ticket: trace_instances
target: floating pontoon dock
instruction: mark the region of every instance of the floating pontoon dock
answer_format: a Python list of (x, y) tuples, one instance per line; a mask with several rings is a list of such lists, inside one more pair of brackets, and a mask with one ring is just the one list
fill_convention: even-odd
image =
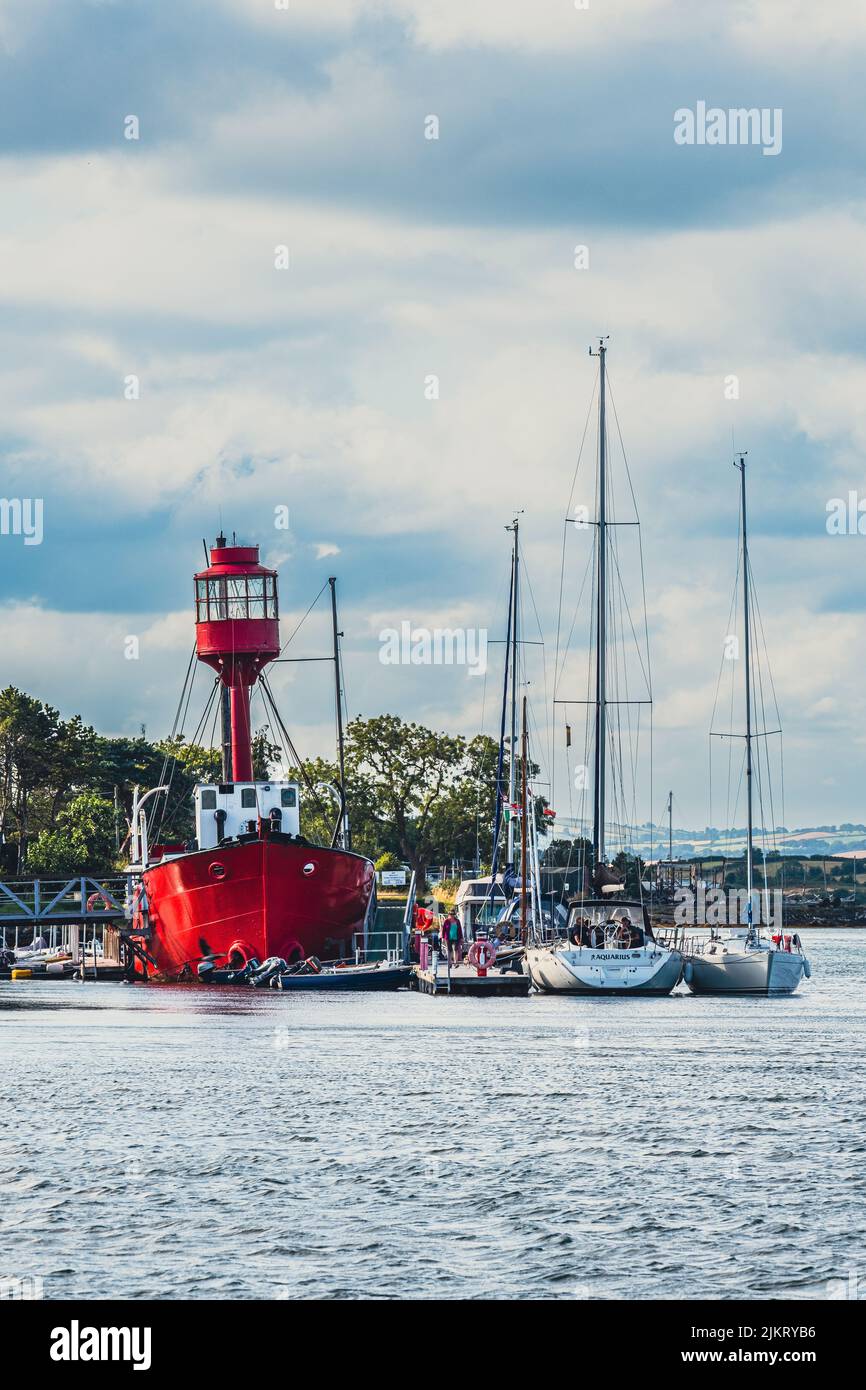
[(528, 976), (510, 969), (503, 971), (494, 968), (485, 975), (480, 975), (472, 965), (463, 964), (449, 968), (441, 960), (425, 968), (416, 965), (413, 970), (414, 986), (420, 992), (433, 995), (447, 994), (482, 997), (525, 996), (530, 992), (530, 982)]

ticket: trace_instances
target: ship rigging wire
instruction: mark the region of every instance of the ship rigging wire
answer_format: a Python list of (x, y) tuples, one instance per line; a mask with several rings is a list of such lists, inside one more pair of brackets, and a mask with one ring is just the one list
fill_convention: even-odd
[[(608, 656), (605, 731), (605, 761), (609, 770), (604, 822), (609, 835), (609, 848), (636, 860), (635, 837), (640, 769), (648, 759), (649, 801), (652, 805), (653, 765), (653, 698), (647, 610), (645, 561), (636, 496), (608, 369), (605, 376), (618, 445), (634, 518), (619, 516), (612, 466), (609, 470), (606, 491), (606, 558), (610, 561), (605, 612), (608, 630)], [(570, 746), (566, 739), (565, 769), (568, 780), (569, 813), (579, 824), (581, 842), (588, 838), (587, 816), (590, 787), (589, 769), (596, 765), (593, 667), (599, 639), (598, 603), (591, 604), (587, 651), (584, 700), (560, 699), (570, 655), (575, 648), (575, 637), (588, 583), (595, 595), (600, 577), (599, 524), (573, 515), (573, 506), (592, 409), (597, 397), (599, 375), (594, 384), (569, 493), (562, 538), (553, 689), (555, 703), (584, 705), (583, 769), (572, 769)], [(580, 530), (593, 528), (593, 537), (570, 618), (565, 620), (565, 578), (567, 541), (571, 525)], [(638, 596), (642, 611), (642, 633), (638, 633), (624, 567), (620, 529), (625, 526), (637, 528)], [(596, 455), (603, 444), (611, 464), (610, 429), (606, 423), (604, 440), (597, 439)], [(599, 469), (595, 478), (595, 516), (601, 516)], [(642, 874), (638, 873), (638, 895), (642, 898)], [(578, 857), (582, 861), (586, 848), (582, 842)], [(648, 718), (642, 715), (642, 706), (648, 706)], [(566, 709), (565, 721), (570, 729), (570, 717)], [(637, 661), (634, 679), (630, 668)]]
[[(779, 811), (784, 826), (784, 745), (778, 701), (751, 559), (747, 554), (750, 627), (750, 663), (755, 677), (751, 698), (755, 727), (752, 738), (756, 747), (752, 767), (758, 811), (757, 837), (760, 843), (763, 892), (769, 893), (767, 853), (779, 854), (774, 783), (771, 765), (770, 737), (778, 736), (780, 785)], [(709, 781), (711, 848), (714, 835), (712, 811), (713, 799), (713, 738), (721, 738), (727, 742), (725, 828), (721, 836), (722, 880), (724, 884), (727, 861), (741, 858), (734, 851), (737, 812), (743, 788), (746, 766), (745, 734), (736, 733), (737, 662), (728, 657), (726, 649), (731, 636), (738, 644), (741, 613), (740, 587), (743, 576), (742, 505), (740, 500), (737, 561), (728, 620), (728, 635), (720, 662), (710, 724)], [(726, 663), (731, 665), (727, 730), (719, 732), (715, 727)], [(743, 742), (734, 791), (735, 744), (739, 741)], [(785, 868), (783, 856), (780, 862), (780, 886), (784, 892)], [(769, 727), (771, 715), (775, 727)]]

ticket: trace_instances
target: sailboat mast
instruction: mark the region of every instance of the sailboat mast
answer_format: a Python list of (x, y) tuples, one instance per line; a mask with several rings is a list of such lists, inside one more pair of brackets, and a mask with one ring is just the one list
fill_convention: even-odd
[[(511, 808), (515, 805), (517, 782), (517, 749), (518, 745), (517, 724), (518, 633), (519, 561), (518, 539), (519, 533), (519, 520), (515, 517), (512, 528), (514, 537), (513, 544), (512, 575), (512, 605), (513, 619), (511, 639), (511, 719), (509, 773), (509, 800)], [(514, 812), (510, 809), (507, 830), (507, 863), (514, 864), (515, 837), (514, 830)]]
[(741, 501), (743, 569), (744, 623), (745, 661), (746, 743), (747, 850), (746, 855), (747, 883), (747, 920), (750, 932), (753, 926), (752, 916), (753, 864), (753, 788), (751, 710), (751, 664), (749, 572), (746, 504), (746, 454), (742, 453), (736, 465), (741, 473)]
[(525, 694), (522, 703), (522, 782), (521, 805), (521, 937), (524, 946), (528, 939), (527, 904), (527, 880), (528, 866), (527, 841), (529, 809), (528, 804), (527, 783), (528, 769), (527, 700)]
[(595, 781), (593, 843), (596, 870), (605, 860), (605, 785), (606, 763), (606, 610), (606, 440), (605, 343), (603, 337), (599, 342), (599, 408), (598, 425), (599, 431), (598, 520), (598, 584), (597, 607), (595, 755)]
[(669, 824), (669, 851), (671, 896), (673, 900), (675, 892), (674, 875), (674, 865), (672, 847), (672, 791), (670, 791), (668, 804)]
[(328, 581), (331, 593), (333, 653), (335, 680), (337, 743), (341, 795), (343, 803), (342, 829), (342, 844), (345, 849), (351, 849), (351, 836), (346, 798), (345, 761), (345, 745), (342, 712), (342, 702), (343, 698), (341, 662), (340, 657), (338, 624), (336, 594), (336, 577), (330, 577)]

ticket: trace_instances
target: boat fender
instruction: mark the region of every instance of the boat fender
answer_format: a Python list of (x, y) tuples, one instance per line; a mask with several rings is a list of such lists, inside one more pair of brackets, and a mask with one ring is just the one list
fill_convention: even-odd
[(13, 968), (11, 972), (11, 980), (23, 980), (33, 978), (33, 971), (28, 968)]
[(804, 973), (806, 978), (811, 978), (812, 972), (811, 964), (808, 959), (804, 959)]
[(683, 973), (683, 978), (686, 984), (690, 984), (693, 977), (693, 963), (689, 960), (685, 962)]
[(255, 960), (255, 970), (260, 966), (252, 947), (242, 940), (235, 940), (225, 954), (230, 968), (239, 969)]

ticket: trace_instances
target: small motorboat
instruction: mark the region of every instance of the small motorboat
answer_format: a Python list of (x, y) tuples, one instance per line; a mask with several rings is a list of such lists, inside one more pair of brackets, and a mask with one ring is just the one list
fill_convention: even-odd
[(384, 991), (410, 987), (411, 969), (410, 965), (394, 964), (384, 960), (379, 962), (343, 965), (323, 965), (317, 973), (281, 973), (272, 980), (272, 986), (281, 990), (322, 991), (330, 990), (357, 991)]
[(353, 961), (321, 962), (313, 956), (290, 967), (283, 959), (274, 957), (261, 962), (254, 959), (239, 969), (218, 968), (211, 959), (199, 964), (197, 971), (199, 982), (207, 984), (306, 991), (327, 990), (393, 990), (410, 987), (411, 966), (390, 959), (361, 963)]

